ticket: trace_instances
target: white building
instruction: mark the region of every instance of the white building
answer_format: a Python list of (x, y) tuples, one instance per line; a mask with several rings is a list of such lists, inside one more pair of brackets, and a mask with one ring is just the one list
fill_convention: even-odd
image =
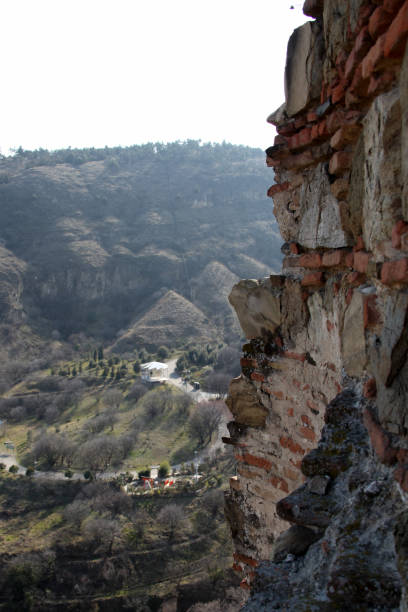
[(163, 382), (168, 380), (168, 365), (164, 363), (158, 362), (150, 362), (141, 365), (141, 376), (143, 380), (150, 382)]

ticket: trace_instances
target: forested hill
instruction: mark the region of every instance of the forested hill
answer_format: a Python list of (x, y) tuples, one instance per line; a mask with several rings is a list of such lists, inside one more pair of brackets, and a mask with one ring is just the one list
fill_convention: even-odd
[(227, 144), (204, 144), (194, 141), (167, 144), (151, 144), (121, 148), (48, 151), (17, 151), (15, 156), (0, 159), (0, 315), (3, 321), (0, 342), (10, 341), (17, 328), (44, 338), (52, 334), (67, 338), (79, 332), (120, 348), (130, 347), (134, 343), (155, 345), (167, 338), (171, 345), (195, 337), (206, 339), (232, 336), (237, 327), (225, 298), (237, 277), (261, 277), (280, 268), (279, 240), (271, 203), (264, 194), (272, 180), (271, 171), (266, 168), (262, 150)]

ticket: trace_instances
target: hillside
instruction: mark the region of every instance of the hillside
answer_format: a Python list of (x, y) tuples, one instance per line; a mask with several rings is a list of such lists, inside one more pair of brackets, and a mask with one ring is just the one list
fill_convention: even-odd
[[(14, 331), (23, 325), (45, 340), (53, 334), (63, 341), (80, 332), (107, 345), (129, 334), (142, 343), (146, 340), (146, 329), (159, 327), (154, 316), (165, 317), (166, 303), (172, 309), (172, 301), (165, 297), (171, 291), (183, 298), (186, 309), (201, 321), (190, 334), (174, 325), (174, 338), (181, 333), (184, 339), (212, 337), (215, 329), (227, 340), (236, 334), (236, 323), (228, 306), (221, 306), (223, 316), (219, 318), (220, 296), (226, 296), (237, 276), (263, 276), (280, 267), (277, 231), (264, 190), (270, 179), (261, 150), (229, 145), (202, 145), (197, 141), (164, 145), (147, 145), (113, 149), (19, 152), (14, 157), (0, 159), (0, 242), (0, 303), (3, 320)], [(157, 341), (163, 342), (162, 335), (158, 334)]]

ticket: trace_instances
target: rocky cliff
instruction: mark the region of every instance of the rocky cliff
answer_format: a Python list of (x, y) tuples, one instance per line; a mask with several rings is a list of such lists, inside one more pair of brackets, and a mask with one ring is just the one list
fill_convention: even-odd
[(258, 281), (239, 281), (229, 295), (248, 341), (243, 348), (242, 375), (231, 383), (228, 403), (234, 417), (226, 443), (233, 444), (238, 467), (225, 502), (235, 545), (235, 568), (242, 576), (242, 586), (253, 590), (246, 610), (407, 610), (408, 542), (405, 529), (408, 519), (408, 360), (408, 49), (408, 0), (306, 0), (303, 12), (313, 19), (294, 31), (289, 41), (285, 75), (286, 102), (267, 119), (278, 129), (274, 145), (267, 150), (267, 165), (275, 169), (276, 183), (269, 190), (285, 244), (282, 274)]

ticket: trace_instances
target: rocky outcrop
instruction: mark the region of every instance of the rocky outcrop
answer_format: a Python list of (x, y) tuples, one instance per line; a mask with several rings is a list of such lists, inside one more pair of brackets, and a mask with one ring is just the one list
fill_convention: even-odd
[[(406, 189), (407, 148), (408, 0), (306, 0), (303, 12), (315, 19), (295, 31), (288, 44), (285, 104), (267, 118), (278, 129), (274, 145), (266, 150), (268, 166), (274, 167), (276, 183), (268, 190), (285, 243), (282, 275), (259, 281), (242, 281), (234, 288), (230, 298), (249, 342), (243, 346), (242, 377), (231, 384), (231, 400), (235, 420), (229, 427), (237, 461), (237, 477), (233, 478), (225, 504), (235, 543), (235, 569), (242, 574), (242, 587), (255, 586), (247, 610), (337, 610), (341, 609), (378, 610), (406, 609), (407, 543), (403, 532), (407, 514), (408, 472), (408, 334), (408, 211)], [(258, 418), (251, 423), (252, 405)], [(246, 401), (238, 394), (244, 388)]]

